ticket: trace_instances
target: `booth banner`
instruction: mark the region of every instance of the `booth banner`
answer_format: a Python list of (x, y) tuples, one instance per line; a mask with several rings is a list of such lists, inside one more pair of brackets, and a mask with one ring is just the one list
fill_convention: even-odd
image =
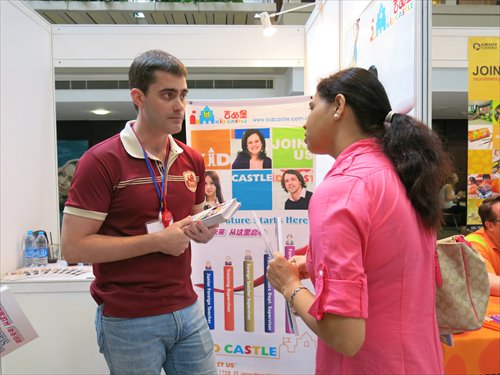
[(370, 70), (376, 74), (386, 89), (393, 111), (410, 115), (414, 112), (415, 96), (415, 14), (416, 0), (371, 0), (364, 10), (355, 21), (343, 30), (342, 53), (342, 68), (359, 67)]
[(500, 37), (469, 37), (468, 44), (468, 93), (469, 97), (468, 108), (468, 172), (467, 195), (467, 225), (481, 225), (481, 220), (477, 211), (483, 199), (499, 194), (500, 160)]
[[(286, 300), (272, 288), (265, 277), (265, 270), (269, 259), (263, 237), (255, 221), (255, 213), (274, 250), (278, 250), (277, 221), (281, 221), (283, 249), (286, 256), (304, 254), (309, 238), (307, 209), (284, 209), (289, 196), (281, 183), (283, 172), (292, 170), (302, 176), (303, 187), (308, 197), (315, 191), (313, 158), (304, 141), (304, 124), (308, 114), (310, 97), (301, 97), (214, 101), (190, 101), (186, 108), (186, 126), (187, 142), (203, 155), (207, 171), (207, 182), (211, 183), (216, 175), (215, 188), (221, 191), (220, 200), (225, 201), (236, 197), (242, 206), (235, 215), (217, 229), (215, 237), (207, 244), (192, 244), (192, 279), (214, 340), (219, 375), (313, 373), (317, 337), (297, 318), (297, 332), (293, 334), (286, 316)], [(238, 153), (250, 145), (250, 139), (245, 134), (255, 134), (256, 129), (263, 138), (262, 144), (267, 160), (262, 169), (251, 169), (249, 163), (238, 163)], [(310, 282), (305, 280), (304, 285), (312, 289)]]

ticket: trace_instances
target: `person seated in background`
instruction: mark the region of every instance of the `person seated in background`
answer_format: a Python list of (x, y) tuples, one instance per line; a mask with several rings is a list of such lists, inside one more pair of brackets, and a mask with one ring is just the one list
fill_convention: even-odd
[(284, 210), (293, 209), (298, 209), (307, 210), (308, 208), (310, 199), (313, 193), (307, 190), (305, 180), (301, 173), (295, 170), (289, 169), (283, 173), (281, 181), (281, 185), (285, 192), (289, 193), (289, 198), (285, 201)]
[(478, 209), (478, 213), (481, 219), (483, 227), (477, 231), (466, 236), (466, 240), (470, 242), (473, 248), (481, 254), (485, 261), (490, 284), (490, 294), (496, 296), (500, 296), (500, 195), (496, 195), (496, 197), (485, 198)]
[(455, 194), (455, 187), (459, 180), (457, 173), (453, 173), (447, 177), (445, 183), (440, 190), (440, 194), (443, 206), (442, 207), (444, 212), (447, 213), (457, 214), (459, 217), (458, 221), (463, 225), (465, 221), (466, 207), (458, 205), (458, 200), (464, 198), (465, 198), (465, 194), (462, 190)]

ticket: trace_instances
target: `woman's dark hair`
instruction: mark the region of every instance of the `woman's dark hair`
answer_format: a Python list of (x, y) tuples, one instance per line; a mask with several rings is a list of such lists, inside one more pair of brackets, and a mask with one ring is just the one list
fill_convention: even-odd
[(218, 201), (218, 203), (223, 203), (224, 201), (221, 188), (220, 178), (218, 174), (216, 172), (212, 171), (206, 171), (206, 176), (208, 176), (213, 182), (215, 186), (216, 190), (216, 197)]
[(368, 136), (377, 138), (381, 144), (385, 154), (392, 162), (406, 190), (408, 196), (413, 206), (422, 219), (425, 225), (439, 231), (442, 224), (442, 213), (439, 193), (445, 179), (452, 172), (452, 165), (449, 155), (443, 150), (441, 141), (436, 133), (421, 122), (407, 115), (395, 113), (388, 124), (385, 118), (391, 110), (390, 102), (383, 86), (374, 74), (364, 69), (358, 68), (348, 68), (321, 80), (317, 87), (317, 93), (321, 98), (329, 103), (333, 103), (337, 95), (341, 94), (346, 98), (346, 102), (352, 109), (358, 121), (362, 131)]
[(288, 174), (292, 174), (296, 176), (301, 184), (302, 188), (306, 188), (306, 185), (305, 180), (302, 174), (297, 171), (292, 169), (288, 169), (282, 174), (281, 185), (285, 192), (288, 192), (285, 185), (285, 175)]
[(248, 158), (250, 158), (250, 153), (249, 155), (247, 143), (249, 137), (254, 134), (257, 134), (262, 144), (262, 148), (258, 156), (261, 160), (265, 158), (266, 156), (266, 151), (265, 153), (266, 146), (266, 142), (264, 136), (260, 130), (256, 129), (247, 129), (244, 133), (241, 142), (241, 149), (243, 150), (238, 152), (238, 155), (244, 156)]

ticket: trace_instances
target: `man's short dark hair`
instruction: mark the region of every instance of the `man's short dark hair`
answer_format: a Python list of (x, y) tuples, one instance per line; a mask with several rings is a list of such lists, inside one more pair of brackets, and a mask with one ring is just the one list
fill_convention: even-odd
[(497, 219), (497, 217), (493, 209), (493, 207), (496, 203), (500, 202), (500, 195), (496, 195), (496, 196), (484, 199), (478, 209), (478, 213), (481, 219), (483, 227), (485, 226), (485, 222), (488, 221), (492, 221)]
[(285, 175), (288, 174), (292, 174), (296, 176), (300, 182), (302, 187), (302, 188), (306, 188), (306, 185), (305, 180), (302, 174), (295, 170), (291, 169), (287, 170), (282, 174), (281, 185), (285, 192), (288, 192), (285, 186)]
[(137, 56), (132, 63), (129, 70), (129, 85), (130, 89), (136, 88), (147, 94), (150, 85), (154, 83), (156, 78), (154, 73), (157, 71), (167, 72), (180, 77), (182, 76), (187, 77), (187, 70), (183, 63), (176, 57), (162, 50), (149, 50)]

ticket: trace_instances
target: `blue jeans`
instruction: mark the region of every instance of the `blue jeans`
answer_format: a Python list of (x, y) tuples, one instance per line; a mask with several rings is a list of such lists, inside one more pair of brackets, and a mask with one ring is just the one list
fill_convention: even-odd
[(118, 318), (103, 316), (102, 311), (102, 305), (98, 306), (95, 320), (98, 343), (101, 352), (105, 358), (111, 375), (135, 374), (139, 375), (160, 374), (162, 367), (167, 375), (182, 374), (217, 374), (216, 362), (213, 341), (205, 317), (199, 305), (196, 301), (193, 305), (172, 313), (155, 316), (139, 318)]

